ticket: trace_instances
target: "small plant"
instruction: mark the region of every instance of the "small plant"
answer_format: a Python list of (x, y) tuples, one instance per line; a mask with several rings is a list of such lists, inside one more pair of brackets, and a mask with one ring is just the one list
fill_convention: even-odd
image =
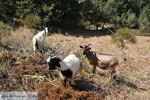
[(24, 20), (24, 24), (29, 28), (35, 28), (36, 26), (36, 29), (41, 22), (41, 18), (39, 16), (31, 14), (32, 15), (27, 15)]
[(0, 31), (3, 27), (4, 29), (4, 25), (5, 26), (3, 22), (0, 21)]
[(120, 48), (125, 61), (126, 61), (125, 53), (124, 50), (128, 48), (127, 47), (126, 43), (134, 43), (132, 44), (136, 43), (136, 36), (135, 38), (134, 34), (132, 34), (130, 30), (127, 28), (122, 28), (118, 30), (116, 30), (118, 31), (111, 36), (113, 44), (114, 43), (116, 43), (119, 48)]
[(0, 21), (0, 43), (1, 43), (3, 38), (6, 37), (7, 34), (10, 35), (10, 31), (12, 30), (12, 27), (8, 25), (7, 25)]
[(140, 28), (141, 34), (138, 35), (149, 36), (150, 36), (150, 25), (146, 25), (148, 26), (143, 26)]

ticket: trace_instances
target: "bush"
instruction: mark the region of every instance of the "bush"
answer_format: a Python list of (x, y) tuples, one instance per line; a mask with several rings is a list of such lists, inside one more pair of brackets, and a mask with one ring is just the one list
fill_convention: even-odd
[(32, 15), (27, 15), (24, 20), (24, 25), (25, 25), (29, 28), (38, 28), (40, 23), (41, 23), (41, 18), (39, 16), (31, 14)]
[(8, 34), (9, 34), (12, 29), (12, 27), (8, 25), (7, 25), (0, 21), (0, 44), (1, 42), (3, 37), (4, 37)]
[(7, 25), (0, 21), (0, 32), (5, 31), (9, 31), (13, 28), (11, 26)]
[[(123, 57), (124, 56), (125, 57), (125, 54), (124, 49), (127, 49), (126, 43), (130, 42), (131, 43), (136, 43), (136, 36), (135, 38), (134, 34), (132, 34), (130, 30), (127, 28), (122, 28), (118, 30), (117, 31), (117, 32), (111, 36), (112, 40), (112, 42), (117, 44), (117, 46), (121, 49)], [(125, 60), (126, 58), (123, 59)]]
[(19, 28), (14, 31), (9, 32), (8, 34), (8, 31), (2, 39), (1, 38), (1, 43), (6, 46), (9, 47), (16, 48), (14, 49), (20, 50), (29, 51), (28, 54), (31, 50), (32, 52), (32, 41), (33, 33), (29, 30), (21, 27)]
[(127, 12), (127, 17), (126, 22), (128, 27), (131, 28), (138, 28), (138, 22), (137, 18), (135, 14), (130, 12)]
[(141, 30), (141, 33), (137, 35), (139, 35), (150, 36), (150, 25), (146, 26), (141, 27), (140, 32)]
[(0, 30), (4, 28), (4, 26), (5, 26), (3, 22), (0, 22)]

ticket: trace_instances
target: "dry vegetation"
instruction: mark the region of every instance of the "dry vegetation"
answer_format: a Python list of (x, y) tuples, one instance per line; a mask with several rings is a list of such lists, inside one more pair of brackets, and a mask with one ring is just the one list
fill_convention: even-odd
[[(128, 44), (129, 48), (125, 51), (127, 55), (127, 60), (128, 61), (124, 62), (119, 49), (116, 45), (111, 43), (111, 36), (91, 36), (87, 37), (83, 36), (67, 36), (60, 34), (53, 34), (47, 37), (45, 47), (46, 52), (44, 55), (38, 54), (33, 54), (31, 41), (33, 33), (26, 29), (21, 28), (17, 30), (12, 32), (11, 31), (11, 35), (3, 38), (2, 42), (5, 46), (0, 47), (1, 48), (0, 55), (0, 91), (38, 91), (39, 100), (102, 100), (150, 100), (150, 37), (137, 36), (137, 43), (133, 45), (134, 44)], [(87, 43), (93, 44), (92, 49), (97, 51), (101, 53), (105, 53), (112, 54), (118, 57), (120, 64), (117, 69), (117, 78), (112, 81), (108, 80), (108, 76), (102, 76), (97, 72), (96, 74), (92, 74), (87, 60), (83, 56), (79, 47), (80, 44), (84, 44)], [(74, 83), (70, 87), (66, 89), (61, 86), (61, 80), (58, 75), (57, 71), (49, 71), (46, 67), (46, 60), (48, 56), (53, 55), (60, 55), (62, 58), (71, 53), (74, 53), (81, 59), (82, 63), (82, 70), (76, 77)], [(6, 48), (6, 46), (10, 46)]]

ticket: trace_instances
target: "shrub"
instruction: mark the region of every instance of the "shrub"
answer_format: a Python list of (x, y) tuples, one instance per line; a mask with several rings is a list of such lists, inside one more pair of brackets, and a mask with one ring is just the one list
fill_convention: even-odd
[(146, 26), (144, 26), (140, 28), (140, 31), (141, 33), (137, 35), (141, 35), (150, 36), (150, 25)]
[(8, 47), (12, 47), (18, 50), (19, 51), (20, 50), (24, 50), (26, 52), (27, 50), (29, 54), (32, 49), (32, 39), (33, 35), (31, 31), (27, 29), (23, 28), (19, 27), (21, 28), (19, 28), (14, 31), (9, 32), (8, 34), (8, 31), (2, 39), (1, 38), (1, 43), (6, 46)]
[(5, 26), (3, 22), (0, 22), (0, 30)]
[(112, 40), (112, 42), (117, 44), (117, 46), (121, 49), (123, 56), (125, 56), (124, 49), (127, 49), (126, 43), (130, 42), (131, 43), (136, 43), (136, 36), (135, 38), (134, 34), (132, 34), (130, 30), (127, 28), (122, 28), (118, 30), (117, 31), (117, 32), (111, 36)]
[(32, 15), (27, 15), (24, 20), (24, 25), (25, 25), (29, 28), (37, 28), (38, 26), (41, 22), (41, 18), (39, 16), (31, 14)]
[(21, 18), (19, 19), (17, 18), (13, 18), (13, 28), (15, 29), (21, 27), (19, 26), (24, 26), (23, 20)]
[(6, 36), (8, 34), (9, 34), (12, 29), (12, 27), (8, 25), (7, 25), (0, 21), (0, 44), (2, 42), (2, 38)]
[(126, 22), (128, 27), (131, 28), (137, 28), (138, 26), (138, 22), (137, 18), (135, 14), (130, 12), (127, 12), (127, 17)]
[(12, 27), (8, 25), (7, 25), (0, 21), (0, 32), (7, 31), (13, 30), (12, 29)]

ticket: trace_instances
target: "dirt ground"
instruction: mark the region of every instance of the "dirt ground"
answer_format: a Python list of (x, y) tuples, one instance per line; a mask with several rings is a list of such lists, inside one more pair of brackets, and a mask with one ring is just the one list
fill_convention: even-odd
[[(69, 36), (71, 35), (66, 36), (61, 34), (54, 34), (47, 37), (46, 41), (51, 44), (57, 44), (57, 48), (64, 52), (67, 51), (68, 54), (73, 53), (80, 51), (79, 45), (92, 44), (92, 50), (102, 53), (115, 55), (119, 59), (120, 63), (116, 70), (117, 75), (116, 79), (112, 81), (108, 80), (108, 76), (101, 76), (98, 71), (95, 75), (89, 72), (81, 71), (85, 74), (78, 74), (75, 79), (73, 84), (69, 88), (65, 89), (65, 88), (61, 86), (61, 80), (58, 75), (58, 71), (49, 71), (46, 66), (46, 60), (48, 56), (39, 54), (33, 54), (27, 57), (17, 56), (8, 52), (1, 52), (0, 59), (0, 91), (38, 91), (39, 100), (150, 100), (150, 42), (150, 37), (137, 36), (137, 44), (127, 44), (129, 49), (125, 50), (126, 53), (127, 61), (124, 63), (121, 52), (116, 45), (111, 43), (111, 36), (91, 36), (87, 37), (81, 36)], [(83, 67), (90, 70), (90, 66), (85, 58), (87, 65)]]

